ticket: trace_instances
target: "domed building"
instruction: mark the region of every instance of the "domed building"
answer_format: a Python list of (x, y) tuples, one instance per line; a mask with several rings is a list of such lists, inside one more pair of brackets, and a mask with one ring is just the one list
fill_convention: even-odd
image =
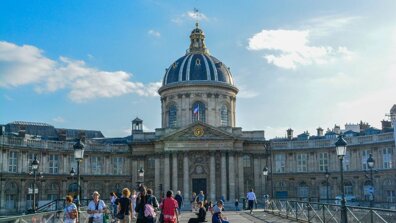
[(162, 128), (172, 128), (183, 127), (196, 121), (200, 121), (216, 127), (226, 126), (235, 127), (235, 106), (238, 89), (234, 86), (234, 82), (229, 68), (224, 65), (221, 61), (210, 55), (206, 47), (204, 33), (199, 27), (197, 22), (196, 27), (190, 34), (191, 43), (188, 52), (169, 66), (163, 78), (163, 85), (158, 91), (161, 96), (162, 110)]
[(133, 157), (144, 156), (152, 160), (154, 174), (151, 180), (145, 177), (145, 183), (153, 186), (160, 185), (163, 190), (171, 189), (183, 191), (185, 199), (189, 198), (192, 192), (204, 191), (210, 201), (223, 197), (229, 201), (244, 196), (247, 189), (253, 187), (262, 188), (263, 182), (261, 176), (262, 170), (267, 164), (268, 155), (267, 151), (268, 143), (264, 137), (264, 131), (255, 131), (245, 132), (235, 126), (235, 118), (236, 97), (238, 90), (234, 83), (230, 69), (222, 62), (210, 54), (205, 43), (205, 34), (196, 22), (196, 26), (190, 34), (190, 46), (186, 54), (175, 61), (166, 69), (162, 85), (158, 92), (161, 97), (162, 128), (156, 129), (155, 137), (150, 140), (151, 147), (141, 142), (148, 139), (149, 133), (145, 133), (137, 127), (142, 125), (142, 120), (134, 120), (133, 125), (131, 146)]

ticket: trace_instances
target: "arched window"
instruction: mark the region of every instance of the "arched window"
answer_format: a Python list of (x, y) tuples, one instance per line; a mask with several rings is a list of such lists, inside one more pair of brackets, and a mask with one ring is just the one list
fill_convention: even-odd
[(198, 121), (204, 122), (206, 121), (205, 116), (205, 104), (201, 102), (197, 101), (199, 102), (195, 102), (192, 107), (192, 120), (193, 122)]
[(228, 109), (226, 105), (222, 105), (220, 113), (221, 119), (221, 126), (229, 126), (229, 116)]
[(171, 127), (176, 127), (177, 115), (177, 109), (176, 105), (172, 105), (169, 107), (168, 114), (168, 127), (173, 128)]

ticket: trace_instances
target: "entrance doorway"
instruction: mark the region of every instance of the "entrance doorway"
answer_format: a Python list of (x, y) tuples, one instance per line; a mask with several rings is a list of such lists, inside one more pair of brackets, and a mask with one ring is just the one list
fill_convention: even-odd
[(193, 192), (194, 192), (198, 195), (200, 191), (203, 191), (206, 197), (207, 193), (207, 182), (205, 178), (198, 178), (196, 179), (192, 179), (192, 186)]

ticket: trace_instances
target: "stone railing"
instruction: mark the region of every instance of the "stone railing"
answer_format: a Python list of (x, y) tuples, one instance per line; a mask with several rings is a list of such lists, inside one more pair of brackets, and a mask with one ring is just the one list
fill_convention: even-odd
[[(332, 139), (318, 139), (308, 140), (278, 141), (271, 141), (271, 145), (272, 149), (276, 150), (289, 149), (299, 149), (318, 148), (322, 148), (333, 147), (338, 138)], [(388, 133), (384, 133), (380, 134), (363, 136), (349, 137), (344, 138), (347, 140), (349, 146), (378, 143), (385, 142), (395, 142), (393, 131)]]
[[(0, 136), (0, 145), (3, 146), (15, 147), (32, 148), (44, 149), (53, 150), (73, 150), (73, 145), (76, 144), (72, 142), (47, 140), (31, 139), (23, 138), (12, 136)], [(110, 144), (98, 144), (86, 143), (85, 149), (88, 151), (117, 151), (119, 152), (124, 151), (128, 151), (128, 145), (119, 144), (114, 145)]]

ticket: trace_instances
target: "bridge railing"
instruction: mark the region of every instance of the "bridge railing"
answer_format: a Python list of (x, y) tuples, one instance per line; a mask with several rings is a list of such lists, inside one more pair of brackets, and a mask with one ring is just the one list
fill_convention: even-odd
[[(272, 199), (267, 206), (266, 211), (282, 217), (299, 221), (317, 223), (337, 223), (341, 222), (341, 206), (336, 204), (323, 203), (291, 200), (282, 200)], [(396, 210), (386, 209), (365, 207), (351, 206), (347, 205), (347, 213), (348, 223), (392, 223), (396, 222)]]
[[(59, 210), (57, 211), (39, 212), (31, 214), (15, 216), (4, 217), (0, 217), (0, 223), (63, 223), (64, 221), (64, 212), (63, 210)], [(86, 211), (80, 211), (80, 222), (83, 223), (87, 223), (88, 221), (88, 215)]]

